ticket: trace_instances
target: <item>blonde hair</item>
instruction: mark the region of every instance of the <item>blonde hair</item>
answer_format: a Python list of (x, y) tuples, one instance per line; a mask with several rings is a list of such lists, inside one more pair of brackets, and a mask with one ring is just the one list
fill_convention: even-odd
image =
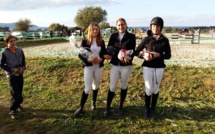
[(93, 33), (93, 26), (95, 26), (99, 28), (99, 31), (97, 36), (96, 39), (97, 46), (101, 46), (102, 42), (102, 35), (101, 34), (99, 25), (95, 22), (93, 22), (89, 25), (88, 30), (87, 43), (89, 46), (92, 42), (93, 38), (92, 31)]

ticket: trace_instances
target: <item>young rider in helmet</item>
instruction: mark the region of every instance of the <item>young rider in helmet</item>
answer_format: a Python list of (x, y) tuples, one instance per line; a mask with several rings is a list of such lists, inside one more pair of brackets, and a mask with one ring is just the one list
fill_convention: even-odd
[(97, 23), (94, 22), (89, 25), (89, 26), (87, 39), (82, 40), (81, 47), (90, 50), (91, 55), (87, 57), (79, 53), (79, 58), (83, 61), (84, 73), (84, 81), (85, 87), (81, 97), (80, 106), (76, 111), (74, 114), (74, 117), (76, 117), (80, 115), (83, 111), (84, 105), (88, 97), (89, 91), (90, 93), (91, 87), (93, 90), (92, 99), (91, 108), (93, 111), (97, 111), (96, 106), (96, 101), (98, 92), (99, 84), (101, 79), (102, 73), (102, 68), (104, 65), (104, 60), (103, 55), (104, 55), (106, 50), (104, 41), (102, 39), (99, 26)]
[(145, 114), (145, 118), (154, 118), (155, 114), (155, 109), (159, 93), (159, 88), (163, 75), (165, 66), (164, 59), (170, 59), (171, 57), (171, 51), (169, 41), (165, 36), (161, 33), (164, 26), (164, 24), (163, 19), (159, 17), (156, 17), (151, 20), (150, 27), (151, 31), (148, 31), (148, 36), (144, 38), (140, 44), (138, 46), (135, 52), (136, 55), (141, 58), (144, 58), (144, 61), (142, 65), (143, 69), (143, 73), (146, 91), (145, 92), (145, 107), (146, 109)]
[[(119, 78), (120, 80), (121, 78), (121, 88), (119, 108), (119, 115), (122, 115), (124, 111), (123, 108), (123, 104), (126, 97), (128, 86), (128, 82), (132, 69), (132, 62), (134, 55), (135, 47), (136, 43), (135, 39), (135, 35), (127, 32), (127, 25), (125, 19), (121, 18), (119, 18), (116, 23), (116, 27), (119, 31), (117, 33), (113, 33), (110, 38), (109, 41), (107, 50), (109, 50), (109, 48), (114, 47), (117, 51), (118, 52), (114, 55), (109, 55), (107, 54), (103, 56), (107, 59), (111, 59), (110, 63), (112, 64), (110, 71), (110, 87), (108, 91), (107, 100), (107, 104), (106, 109), (104, 113), (105, 117), (111, 116), (110, 115), (110, 107), (116, 90)], [(113, 49), (112, 49), (110, 50), (115, 50)]]

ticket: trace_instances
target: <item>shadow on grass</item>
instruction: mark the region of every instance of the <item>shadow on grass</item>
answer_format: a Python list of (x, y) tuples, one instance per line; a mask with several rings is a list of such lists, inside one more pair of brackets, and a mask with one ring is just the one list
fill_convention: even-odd
[[(197, 105), (194, 100), (192, 104), (189, 103), (189, 104), (183, 101), (183, 106), (179, 106), (176, 102), (172, 101), (174, 102), (170, 104), (172, 105), (165, 104), (165, 106), (160, 106), (159, 103), (156, 109), (156, 119), (161, 120), (170, 119), (177, 120), (181, 120), (185, 119), (189, 120), (204, 121), (210, 122), (215, 121), (215, 108), (209, 105)], [(79, 116), (78, 118), (87, 118), (93, 120), (103, 120), (105, 119), (116, 120), (124, 118), (129, 117), (133, 119), (144, 119), (144, 110), (145, 112), (144, 104), (140, 105), (128, 105), (128, 107), (125, 103), (124, 110), (124, 114), (119, 116), (117, 104), (114, 103), (111, 107), (111, 116), (107, 118), (104, 116), (105, 108), (106, 104), (98, 105), (97, 110), (98, 108), (98, 112), (95, 112), (91, 111), (89, 103), (86, 103), (84, 109), (84, 113)], [(77, 110), (78, 106), (72, 106), (71, 109), (73, 110), (67, 109), (50, 109), (54, 107), (50, 105), (50, 108), (45, 108), (41, 109), (35, 108), (29, 108), (27, 107), (23, 113), (19, 113), (17, 114), (21, 117), (20, 120), (24, 120), (28, 119), (37, 118), (43, 120), (50, 119), (48, 118), (59, 119), (65, 119), (69, 118), (73, 119), (73, 113)], [(9, 114), (9, 105), (8, 107), (2, 106), (0, 104), (0, 119), (4, 118), (9, 117), (8, 112)]]
[[(159, 105), (156, 109), (156, 116), (155, 120), (167, 120), (165, 119), (173, 120), (190, 120), (201, 121), (214, 122), (215, 120), (215, 109), (211, 107), (201, 108), (196, 108), (188, 107), (190, 108), (178, 107), (172, 107), (174, 106), (169, 107), (163, 106), (165, 107), (159, 107)], [(106, 119), (111, 120), (117, 120), (129, 117), (130, 118), (134, 120), (142, 119), (146, 119), (144, 117), (144, 112), (145, 108), (142, 106), (125, 106), (124, 109), (124, 113), (123, 115), (119, 115), (117, 107), (112, 107), (111, 110), (111, 114), (109, 117), (105, 117), (104, 114), (105, 108), (98, 108), (98, 112), (93, 112), (89, 110), (85, 110), (83, 114), (82, 114), (77, 118), (89, 118), (92, 120), (102, 120)]]
[(37, 119), (45, 120), (50, 118), (57, 119), (65, 119), (69, 117), (71, 117), (71, 111), (69, 110), (65, 110), (61, 109), (63, 110), (47, 109), (30, 109), (26, 108), (24, 112), (21, 114), (21, 118), (22, 116), (26, 119), (39, 118)]
[(158, 119), (162, 120), (167, 118), (170, 119), (181, 120), (185, 119), (190, 120), (201, 121), (214, 122), (215, 120), (215, 109), (211, 107), (201, 108), (197, 108), (187, 107), (189, 108), (181, 107), (158, 107), (157, 110), (157, 119)]
[[(17, 118), (18, 116), (17, 120), (24, 120), (22, 121), (26, 120), (36, 118), (43, 120), (49, 119), (50, 118), (61, 119), (65, 119), (69, 117), (71, 117), (71, 110), (63, 110), (47, 109), (35, 109), (25, 108), (24, 111), (20, 112), (21, 111), (17, 111)], [(1, 109), (1, 113), (0, 118), (4, 118), (6, 117), (10, 118), (9, 113), (9, 108), (0, 107)]]
[[(106, 129), (105, 125), (111, 126), (117, 124), (128, 122), (134, 123), (140, 121), (139, 123), (144, 122), (148, 122), (148, 120), (144, 119), (144, 110), (145, 110), (143, 106), (125, 106), (124, 109), (125, 110), (124, 114), (120, 116), (118, 113), (118, 108), (113, 106), (111, 109), (112, 114), (109, 118), (104, 117), (105, 108), (98, 107), (98, 112), (92, 112), (89, 107), (85, 107), (85, 112), (77, 118), (72, 117), (76, 109), (71, 110), (63, 109), (55, 110), (57, 109), (38, 109), (26, 108), (24, 112), (18, 112), (18, 119), (14, 121), (8, 116), (9, 108), (4, 107), (0, 107), (1, 108), (0, 115), (1, 120), (0, 125), (0, 130), (5, 133), (9, 133), (15, 130), (21, 133), (29, 133), (33, 132), (36, 133), (40, 133), (59, 132), (63, 130), (67, 132), (71, 132), (71, 126), (72, 128), (72, 132), (77, 133), (85, 133), (85, 127), (87, 127), (87, 130), (92, 129), (91, 132), (98, 128), (98, 123), (104, 127), (102, 129), (98, 129), (102, 132), (100, 133), (109, 131), (108, 126)], [(158, 106), (156, 110), (156, 117), (154, 120), (157, 122), (173, 122), (176, 120), (203, 121), (201, 122), (214, 122), (215, 113), (215, 109), (210, 107), (202, 108), (193, 108), (191, 107), (187, 108), (181, 107), (177, 107), (169, 106), (171, 107), (161, 106), (163, 107)], [(150, 121), (149, 123), (154, 123)]]

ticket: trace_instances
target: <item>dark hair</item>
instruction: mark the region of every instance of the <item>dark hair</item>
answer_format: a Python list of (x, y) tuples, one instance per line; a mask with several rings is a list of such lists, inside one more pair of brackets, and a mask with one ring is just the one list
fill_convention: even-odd
[(4, 39), (4, 41), (7, 45), (8, 43), (11, 38), (15, 38), (16, 37), (10, 34), (5, 34)]

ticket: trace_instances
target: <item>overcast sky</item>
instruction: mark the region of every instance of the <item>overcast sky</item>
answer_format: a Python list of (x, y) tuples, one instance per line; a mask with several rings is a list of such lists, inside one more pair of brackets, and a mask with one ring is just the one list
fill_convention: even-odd
[(115, 23), (118, 18), (122, 17), (126, 19), (128, 26), (149, 26), (150, 21), (153, 17), (158, 16), (162, 17), (164, 20), (165, 26), (215, 26), (215, 0), (0, 0), (0, 23), (8, 23), (17, 22), (20, 18), (24, 19), (27, 18), (31, 20), (32, 24), (42, 27), (42, 26), (47, 27), (52, 23), (56, 23), (63, 24), (70, 27), (76, 26), (74, 19), (78, 11), (78, 10), (82, 9), (87, 6), (101, 6), (102, 9), (107, 11), (107, 20), (111, 26), (115, 26)]

